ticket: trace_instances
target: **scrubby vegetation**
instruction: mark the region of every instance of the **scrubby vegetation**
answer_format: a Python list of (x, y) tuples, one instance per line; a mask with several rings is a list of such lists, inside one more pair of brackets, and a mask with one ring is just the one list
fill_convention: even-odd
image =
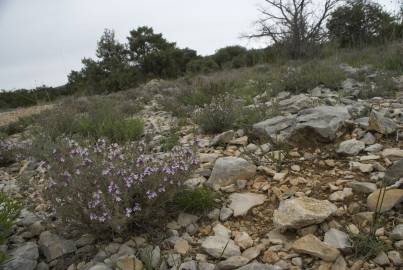
[(59, 105), (49, 113), (48, 111), (38, 117), (40, 129), (39, 131), (47, 135), (53, 140), (61, 136), (70, 136), (77, 135), (94, 140), (101, 138), (107, 138), (114, 142), (124, 142), (139, 139), (143, 132), (143, 124), (142, 120), (135, 118), (126, 118), (131, 116), (133, 112), (134, 108), (128, 108), (126, 103), (121, 103), (117, 100), (98, 97), (84, 99), (75, 99), (69, 100)]

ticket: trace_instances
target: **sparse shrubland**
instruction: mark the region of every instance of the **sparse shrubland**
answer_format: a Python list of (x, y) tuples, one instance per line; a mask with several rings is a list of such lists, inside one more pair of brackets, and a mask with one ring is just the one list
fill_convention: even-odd
[[(182, 49), (148, 27), (140, 27), (130, 32), (127, 44), (119, 43), (112, 30), (107, 30), (98, 42), (97, 59), (83, 59), (83, 69), (71, 72), (65, 91), (74, 95), (60, 100), (49, 110), (33, 117), (26, 117), (0, 128), (0, 167), (14, 165), (5, 169), (5, 176), (12, 175), (21, 187), (27, 170), (30, 183), (38, 184), (38, 191), (28, 187), (20, 192), (30, 201), (40, 201), (40, 207), (34, 209), (50, 217), (46, 228), (76, 229), (72, 235), (88, 232), (131, 248), (138, 232), (149, 231), (170, 222), (170, 237), (161, 247), (162, 256), (171, 255), (173, 245), (180, 264), (183, 256), (206, 251), (198, 246), (218, 230), (231, 229), (232, 234), (218, 259), (222, 258), (229, 241), (245, 244), (242, 251), (261, 244), (261, 227), (272, 228), (274, 212), (282, 212), (277, 202), (310, 197), (316, 201), (299, 213), (302, 219), (310, 214), (310, 207), (327, 208), (322, 217), (299, 221), (291, 226), (277, 222), (282, 229), (315, 229), (313, 234), (322, 240), (327, 227), (340, 228), (355, 221), (366, 206), (361, 199), (379, 188), (380, 180), (395, 156), (389, 160), (382, 152), (371, 152), (367, 149), (379, 143), (386, 149), (401, 137), (396, 127), (401, 125), (401, 115), (393, 100), (385, 99), (381, 108), (396, 118), (385, 119), (387, 128), (395, 129), (391, 136), (363, 128), (366, 121), (354, 123), (355, 118), (367, 117), (378, 100), (366, 100), (376, 96), (393, 97), (399, 89), (395, 79), (403, 74), (403, 48), (397, 37), (386, 32), (396, 21), (375, 7), (373, 11), (387, 23), (380, 36), (362, 35), (356, 31), (364, 21), (354, 21), (354, 29), (343, 29), (351, 19), (349, 7), (331, 12), (337, 1), (326, 0), (331, 6), (323, 15), (329, 19), (329, 32), (304, 23), (310, 22), (308, 9), (293, 10), (292, 4), (311, 5), (311, 1), (273, 1), (265, 2), (291, 8), (289, 16), (295, 14), (299, 21), (286, 26), (276, 44), (266, 49), (251, 50), (238, 46), (230, 46), (217, 50), (215, 54), (203, 57), (189, 48)], [(382, 239), (389, 237), (389, 225), (383, 225), (381, 238), (374, 232), (382, 227), (375, 222), (346, 237), (356, 256), (366, 260), (389, 248)], [(4, 242), (19, 208), (17, 204), (0, 193), (0, 245)], [(325, 259), (305, 258), (306, 254), (290, 257), (280, 256), (276, 263), (281, 261), (314, 270)], [(356, 145), (358, 153), (346, 158), (335, 154), (336, 143), (328, 146), (322, 144), (341, 139), (347, 139)], [(16, 148), (6, 140), (11, 134), (13, 141), (28, 138), (25, 153), (30, 158), (16, 165)], [(243, 206), (244, 195), (262, 202), (243, 217), (234, 210), (237, 204)], [(143, 260), (146, 269), (156, 268), (153, 247), (146, 246), (147, 257)], [(10, 106), (0, 103), (0, 108), (35, 105), (16, 94)], [(31, 235), (19, 225), (17, 237), (12, 241), (20, 241), (20, 232), (34, 242), (40, 234)], [(200, 216), (208, 213), (209, 218), (223, 222), (227, 229), (213, 226)], [(257, 261), (270, 260), (271, 249), (256, 257)], [(97, 242), (78, 248), (77, 255), (86, 247), (105, 246)], [(338, 258), (354, 259), (353, 254), (337, 253)], [(232, 180), (224, 184), (211, 182), (221, 177)], [(46, 99), (42, 96), (37, 100), (52, 101), (63, 94)], [(262, 32), (262, 36), (274, 38), (273, 33)], [(259, 21), (270, 30), (269, 20)], [(153, 237), (148, 233), (145, 237), (148, 245)], [(352, 163), (359, 163), (358, 170), (352, 170)], [(121, 248), (108, 257), (121, 255)], [(400, 143), (393, 151), (399, 157)], [(304, 40), (298, 40), (298, 34), (306, 35)], [(200, 156), (202, 164), (198, 166), (196, 156)], [(366, 172), (372, 181), (363, 180)], [(135, 242), (136, 254), (142, 252)], [(377, 127), (384, 124), (379, 116)], [(367, 1), (353, 0), (358, 5)], [(175, 221), (181, 211), (186, 213)], [(252, 230), (251, 237), (243, 235)], [(316, 142), (316, 135), (324, 138)], [(326, 104), (326, 109), (315, 107)], [(395, 40), (386, 44), (384, 39)], [(214, 192), (207, 185), (218, 189)]]

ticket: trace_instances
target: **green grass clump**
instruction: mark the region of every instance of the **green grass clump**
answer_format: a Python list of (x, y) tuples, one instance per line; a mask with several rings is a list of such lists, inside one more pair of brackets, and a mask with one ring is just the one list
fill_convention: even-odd
[[(20, 203), (8, 197), (3, 193), (0, 193), (0, 245), (3, 245), (6, 241), (10, 233), (15, 220), (18, 216), (20, 211), (21, 205)], [(4, 262), (7, 258), (5, 254), (0, 251), (0, 264)]]
[(381, 240), (376, 236), (372, 234), (362, 234), (364, 233), (356, 235), (352, 234), (350, 236), (353, 244), (354, 255), (358, 258), (369, 259), (376, 257), (380, 252), (388, 250), (388, 246)]
[(180, 209), (186, 212), (199, 214), (207, 212), (212, 209), (216, 206), (216, 202), (217, 194), (209, 188), (205, 187), (200, 187), (193, 190), (186, 190), (179, 193), (174, 200), (175, 205)]
[(142, 120), (138, 119), (106, 119), (101, 119), (95, 120), (89, 117), (85, 117), (77, 122), (77, 129), (72, 133), (78, 134), (82, 136), (96, 139), (103, 138), (107, 138), (113, 142), (125, 142), (133, 140), (138, 140), (142, 135), (144, 131), (144, 124)]
[(40, 130), (54, 140), (61, 136), (68, 136), (79, 135), (85, 138), (95, 140), (101, 138), (106, 138), (113, 142), (117, 142), (121, 143), (138, 139), (142, 136), (144, 129), (144, 124), (142, 120), (135, 118), (125, 119), (132, 116), (133, 110), (127, 110), (127, 103), (123, 107), (119, 105), (119, 100), (102, 98), (93, 98), (90, 100), (78, 100), (78, 102), (68, 102), (58, 105), (53, 111), (41, 115), (38, 121), (41, 128)]
[(179, 133), (176, 129), (172, 129), (166, 138), (165, 136), (161, 141), (161, 149), (163, 152), (167, 152), (172, 150), (173, 148), (179, 144), (180, 137)]
[(308, 92), (310, 90), (320, 85), (332, 89), (337, 89), (341, 87), (341, 83), (346, 79), (345, 73), (338, 67), (331, 63), (324, 61), (313, 60), (303, 64), (297, 65), (296, 68), (292, 69), (285, 67), (278, 69), (276, 73), (273, 73), (272, 83), (275, 92), (287, 91), (295, 94)]

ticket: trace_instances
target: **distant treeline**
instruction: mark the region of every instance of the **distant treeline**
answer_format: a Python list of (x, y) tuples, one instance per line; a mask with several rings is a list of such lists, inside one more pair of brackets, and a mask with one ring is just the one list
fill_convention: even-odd
[[(84, 58), (82, 62), (83, 66), (81, 70), (71, 72), (68, 76), (68, 83), (62, 87), (41, 87), (31, 90), (19, 90), (11, 92), (0, 92), (0, 109), (34, 105), (39, 101), (50, 101), (62, 95), (77, 94), (81, 95), (104, 94), (123, 90), (137, 86), (153, 78), (173, 79), (183, 76), (213, 72), (218, 70), (245, 67), (281, 60), (317, 57), (321, 55), (324, 47), (341, 48), (362, 47), (389, 42), (403, 37), (403, 7), (400, 15), (391, 14), (384, 10), (380, 5), (368, 0), (350, 0), (338, 5), (339, 0), (327, 0), (324, 6), (328, 8), (322, 17), (327, 19), (325, 26), (322, 19), (314, 27), (310, 24), (313, 14), (300, 11), (304, 8), (308, 10), (310, 2), (300, 0), (292, 0), (294, 4), (275, 1), (274, 7), (280, 7), (289, 10), (289, 14), (284, 14), (284, 18), (272, 16), (267, 12), (262, 12), (264, 16), (260, 21), (258, 32), (248, 37), (254, 37), (265, 38), (273, 44), (265, 49), (253, 49), (249, 50), (240, 46), (231, 46), (219, 49), (215, 54), (208, 56), (199, 56), (195, 50), (187, 48), (179, 48), (176, 44), (165, 39), (161, 33), (155, 33), (151, 27), (143, 26), (129, 32), (126, 43), (122, 43), (117, 40), (113, 30), (106, 29), (98, 42), (96, 53), (96, 59)], [(290, 16), (299, 20), (290, 20)], [(284, 24), (279, 24), (279, 20)]]
[(24, 107), (36, 105), (40, 102), (45, 102), (52, 101), (61, 96), (71, 95), (71, 90), (68, 90), (66, 86), (54, 87), (41, 86), (34, 89), (19, 89), (14, 91), (10, 91), (0, 90), (0, 109), (7, 109), (19, 107)]

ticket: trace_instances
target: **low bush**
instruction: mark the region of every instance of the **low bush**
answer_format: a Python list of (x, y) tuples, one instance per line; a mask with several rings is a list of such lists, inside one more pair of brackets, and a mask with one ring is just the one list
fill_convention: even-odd
[[(18, 216), (20, 211), (21, 206), (20, 203), (8, 197), (3, 193), (0, 192), (0, 245), (3, 245), (7, 239), (10, 233), (15, 220)], [(0, 250), (0, 264), (5, 261), (6, 255)]]
[(73, 131), (73, 133), (82, 135), (82, 136), (96, 139), (103, 138), (107, 138), (114, 142), (124, 142), (139, 139), (143, 133), (144, 129), (144, 124), (142, 120), (136, 119), (116, 119), (110, 118), (100, 119), (96, 119), (89, 117), (84, 117), (78, 121), (77, 120), (77, 125)]
[(397, 85), (392, 78), (390, 74), (379, 73), (373, 78), (369, 79), (365, 77), (364, 81), (359, 93), (358, 98), (365, 99), (369, 99), (375, 97), (393, 97), (398, 89)]
[(143, 133), (144, 129), (144, 124), (142, 120), (134, 118), (124, 119), (132, 114), (132, 112), (123, 111), (126, 107), (118, 106), (119, 102), (113, 99), (93, 98), (89, 100), (82, 100), (76, 103), (70, 102), (58, 105), (51, 113), (42, 114), (39, 118), (38, 122), (42, 128), (41, 130), (53, 139), (63, 136), (71, 136), (77, 134), (81, 136), (95, 140), (102, 138), (107, 138), (114, 142), (124, 142), (139, 139)]
[(219, 133), (233, 128), (239, 115), (239, 106), (233, 96), (228, 95), (220, 95), (212, 99), (212, 102), (197, 110), (194, 117), (196, 123), (199, 125), (203, 132), (210, 133)]
[(173, 202), (182, 210), (186, 212), (198, 214), (204, 214), (214, 208), (217, 204), (215, 200), (217, 197), (217, 193), (208, 188), (203, 186), (204, 187), (199, 187), (193, 190), (185, 190), (177, 194)]
[(195, 59), (191, 61), (187, 64), (186, 69), (187, 73), (192, 74), (208, 73), (211, 72), (216, 71), (221, 68), (217, 64), (214, 60), (207, 58), (204, 58), (200, 59)]
[(276, 76), (278, 78), (272, 78), (272, 86), (275, 92), (288, 91), (294, 94), (303, 93), (308, 91), (320, 85), (332, 89), (337, 89), (341, 87), (341, 83), (346, 79), (346, 75), (339, 67), (335, 67), (334, 65), (319, 61), (310, 61), (310, 62), (300, 65), (293, 69), (285, 68), (287, 69), (278, 69)]
[(108, 143), (100, 139), (95, 145), (77, 142), (70, 139), (61, 139), (48, 149), (55, 148), (46, 154), (47, 178), (48, 184), (44, 195), (54, 209), (56, 214), (62, 221), (81, 228), (98, 232), (124, 234), (134, 228), (143, 228), (143, 226), (158, 225), (167, 213), (165, 207), (182, 188), (182, 182), (190, 176), (196, 162), (194, 152), (188, 149), (177, 149), (169, 154), (157, 155), (144, 153), (147, 146), (133, 143), (122, 145)]

